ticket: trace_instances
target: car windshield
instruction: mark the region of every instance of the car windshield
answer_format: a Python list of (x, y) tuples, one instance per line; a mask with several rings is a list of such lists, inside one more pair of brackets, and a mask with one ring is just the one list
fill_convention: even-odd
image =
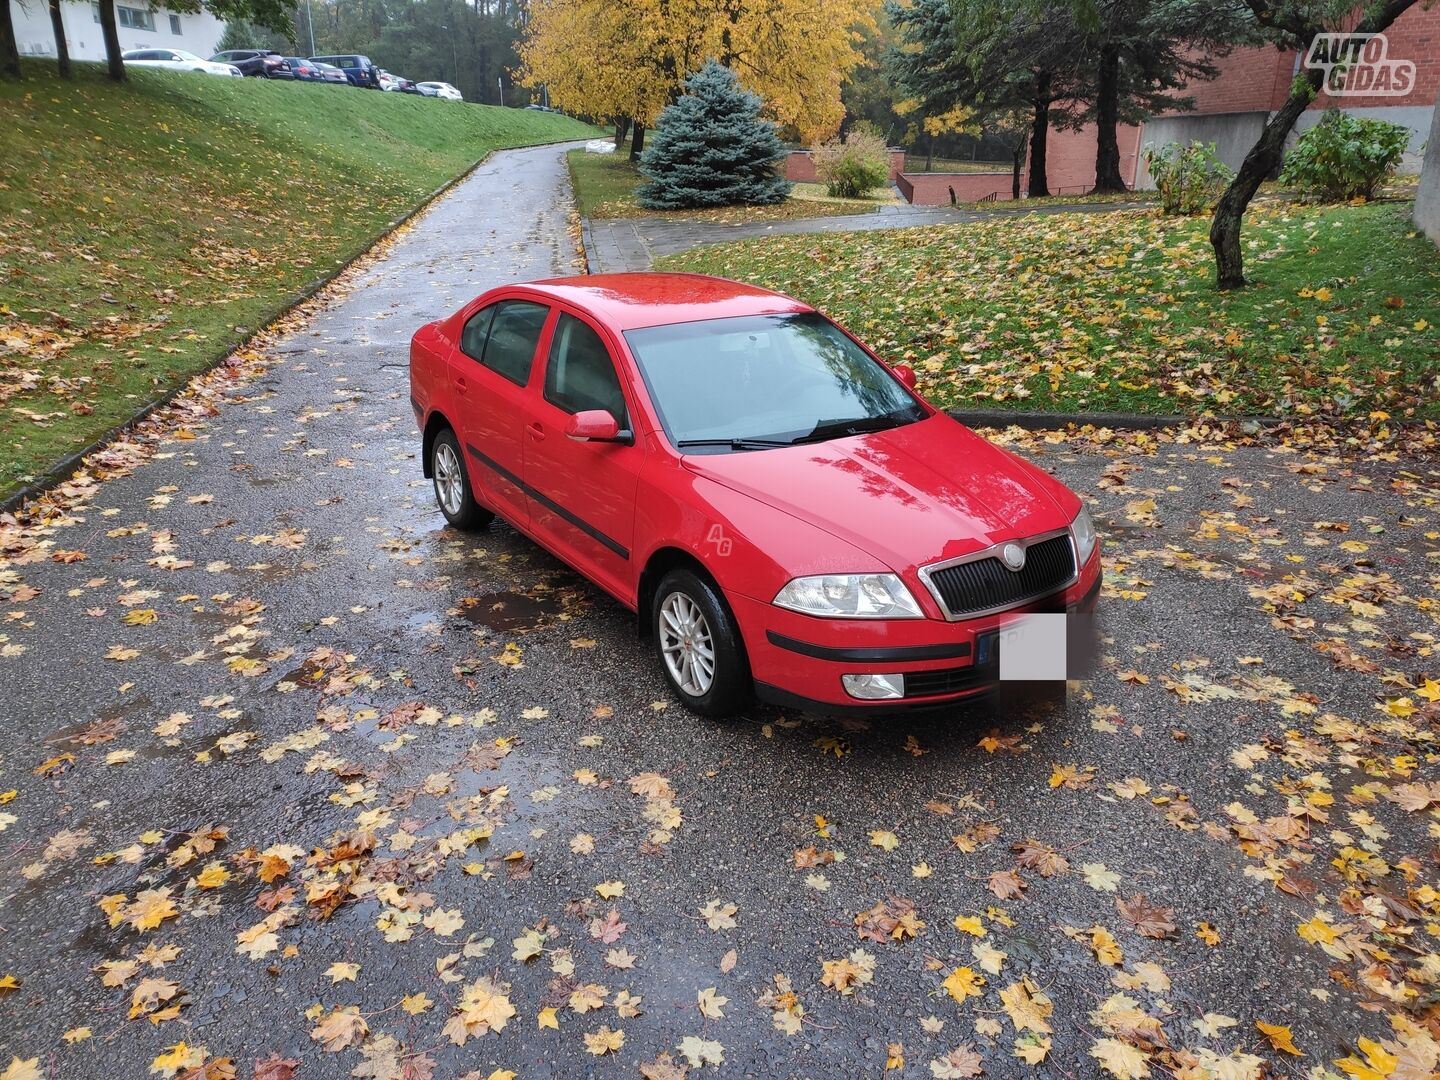
[(817, 312), (725, 318), (629, 330), (625, 335), (671, 443), (686, 452), (722, 453), (814, 442), (905, 425), (925, 417), (926, 411), (896, 378), (836, 326)]

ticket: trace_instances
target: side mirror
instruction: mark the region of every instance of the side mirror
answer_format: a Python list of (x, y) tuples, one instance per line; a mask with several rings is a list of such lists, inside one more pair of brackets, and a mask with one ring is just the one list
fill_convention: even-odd
[(912, 390), (916, 389), (916, 376), (913, 368), (905, 364), (896, 364), (892, 366), (892, 370), (896, 377), (908, 388)]
[(580, 441), (609, 442), (628, 442), (631, 437), (630, 431), (622, 431), (613, 415), (607, 410), (584, 410), (573, 415), (567, 425), (565, 433), (570, 438)]

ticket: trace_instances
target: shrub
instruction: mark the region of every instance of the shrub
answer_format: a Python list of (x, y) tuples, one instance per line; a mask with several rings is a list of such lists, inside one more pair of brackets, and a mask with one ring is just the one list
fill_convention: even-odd
[(842, 139), (836, 138), (812, 148), (811, 153), (819, 178), (827, 184), (828, 194), (833, 197), (858, 198), (886, 184), (889, 178), (889, 156), (884, 138), (872, 124), (859, 123)]
[(1409, 131), (1405, 127), (1380, 120), (1355, 117), (1332, 109), (1313, 127), (1304, 133), (1287, 156), (1279, 178), (1282, 184), (1298, 188), (1305, 198), (1324, 202), (1332, 202), (1371, 197), (1379, 183), (1393, 173), (1409, 143)]
[(1188, 147), (1177, 143), (1168, 143), (1158, 148), (1151, 146), (1146, 153), (1147, 166), (1160, 195), (1162, 210), (1166, 215), (1191, 215), (1208, 211), (1234, 175), (1232, 170), (1217, 157), (1215, 143), (1192, 142)]
[(641, 157), (640, 170), (649, 180), (636, 191), (639, 205), (656, 210), (783, 203), (791, 187), (775, 168), (786, 153), (771, 122), (760, 117), (761, 99), (741, 86), (734, 72), (712, 60), (686, 80), (684, 93), (661, 113), (652, 141)]

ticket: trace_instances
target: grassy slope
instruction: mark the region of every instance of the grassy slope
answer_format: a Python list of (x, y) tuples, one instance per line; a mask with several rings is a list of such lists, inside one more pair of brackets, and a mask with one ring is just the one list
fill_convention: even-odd
[(829, 312), (890, 358), (915, 364), (924, 390), (937, 404), (1039, 410), (1362, 416), (1375, 409), (1399, 416), (1440, 417), (1440, 254), (1409, 222), (1409, 202), (1322, 208), (1277, 203), (1251, 208), (1244, 233), (1248, 272), (1257, 284), (1240, 292), (1216, 293), (1207, 219), (1162, 218), (1154, 211), (1043, 215), (885, 232), (777, 237), (705, 249), (662, 260), (663, 268), (697, 270), (758, 283), (797, 295)]
[(645, 216), (722, 223), (781, 220), (872, 212), (885, 200), (879, 198), (854, 200), (805, 198), (794, 195), (782, 203), (771, 206), (747, 206), (697, 210), (660, 211), (643, 208), (635, 202), (634, 191), (645, 179), (623, 151), (617, 154), (591, 154), (579, 149), (569, 154), (569, 167), (580, 213), (593, 218), (610, 218)]
[(309, 84), (287, 84), (132, 69), (126, 86), (105, 83), (94, 65), (80, 65), (76, 81), (65, 84), (37, 63), (20, 83), (0, 82), (0, 428), (0, 497), (129, 416), (137, 407), (201, 369), (271, 317), (301, 288), (365, 247), (383, 226), (494, 148), (583, 137), (593, 129), (562, 116)]

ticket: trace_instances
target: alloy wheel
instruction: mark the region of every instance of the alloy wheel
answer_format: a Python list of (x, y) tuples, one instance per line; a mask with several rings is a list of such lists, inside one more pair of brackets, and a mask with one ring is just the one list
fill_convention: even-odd
[(676, 685), (689, 697), (703, 697), (710, 689), (714, 681), (716, 662), (715, 648), (711, 629), (700, 606), (685, 593), (677, 591), (669, 594), (661, 604), (658, 630), (661, 652), (668, 670)]
[(460, 463), (452, 447), (447, 443), (442, 442), (435, 451), (434, 466), (434, 481), (437, 497), (443, 509), (452, 516), (460, 514), (464, 498), (464, 489)]

